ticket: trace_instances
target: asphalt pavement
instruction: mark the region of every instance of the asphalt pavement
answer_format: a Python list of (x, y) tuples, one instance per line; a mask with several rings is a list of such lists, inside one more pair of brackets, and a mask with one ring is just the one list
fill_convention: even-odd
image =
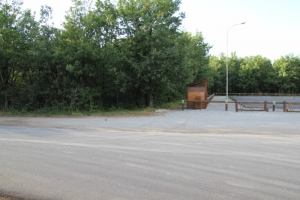
[(232, 107), (229, 111), (219, 110), (224, 106), (219, 104), (203, 110), (170, 111), (147, 117), (125, 117), (107, 118), (101, 117), (79, 118), (0, 118), (0, 197), (5, 195), (27, 199), (44, 200), (104, 199), (114, 200), (137, 199), (300, 199), (300, 126), (298, 122), (299, 117), (297, 113), (263, 112), (242, 112), (236, 113)]

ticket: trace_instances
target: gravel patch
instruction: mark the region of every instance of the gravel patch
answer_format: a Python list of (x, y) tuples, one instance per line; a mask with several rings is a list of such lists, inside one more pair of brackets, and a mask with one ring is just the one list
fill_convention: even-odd
[[(154, 111), (160, 115), (147, 116), (125, 117), (90, 117), (68, 118), (33, 118), (11, 117), (0, 117), (0, 126), (18, 126), (44, 128), (75, 129), (85, 130), (86, 129), (111, 131), (112, 132), (126, 131), (133, 132), (155, 132), (198, 133), (212, 133), (216, 134), (225, 133), (249, 133), (254, 134), (287, 133), (299, 134), (300, 130), (299, 116), (300, 112), (283, 112), (280, 108), (274, 112), (270, 110), (269, 112), (261, 111), (245, 111), (235, 112), (235, 103), (229, 103), (228, 107), (228, 111), (225, 111), (225, 103), (210, 103), (206, 109), (198, 110), (171, 110), (161, 109)], [(226, 99), (223, 97), (215, 97), (214, 100)]]
[(167, 109), (159, 109), (155, 110), (155, 113), (164, 113), (170, 111)]

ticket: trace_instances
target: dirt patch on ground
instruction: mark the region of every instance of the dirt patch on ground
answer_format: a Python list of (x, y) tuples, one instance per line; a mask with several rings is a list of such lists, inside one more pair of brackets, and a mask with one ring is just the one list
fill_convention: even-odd
[(27, 126), (31, 125), (27, 122), (23, 120), (3, 120), (5, 121), (1, 121), (0, 124), (0, 125), (5, 126)]
[(30, 198), (17, 196), (11, 195), (5, 194), (7, 193), (1, 193), (0, 191), (0, 200), (39, 200), (41, 199)]
[(1, 196), (1, 193), (0, 195), (0, 200), (28, 200), (30, 199), (26, 199), (18, 197), (9, 197), (6, 195)]
[(0, 200), (34, 200), (32, 199), (28, 199), (17, 197), (0, 197)]

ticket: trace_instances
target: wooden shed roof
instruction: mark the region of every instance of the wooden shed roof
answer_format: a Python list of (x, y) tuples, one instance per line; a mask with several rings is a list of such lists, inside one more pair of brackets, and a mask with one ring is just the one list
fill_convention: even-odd
[(187, 84), (186, 87), (192, 87), (197, 85), (201, 83), (206, 83), (204, 82), (208, 83), (208, 79), (203, 79), (205, 80), (201, 80), (191, 83)]

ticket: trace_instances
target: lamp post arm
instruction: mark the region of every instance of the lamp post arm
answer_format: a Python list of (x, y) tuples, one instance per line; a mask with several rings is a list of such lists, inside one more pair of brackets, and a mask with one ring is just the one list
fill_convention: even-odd
[(228, 28), (227, 33), (227, 58), (228, 56), (228, 38), (229, 32), (231, 28), (238, 25), (242, 25), (246, 23), (244, 22), (236, 24), (235, 24)]

